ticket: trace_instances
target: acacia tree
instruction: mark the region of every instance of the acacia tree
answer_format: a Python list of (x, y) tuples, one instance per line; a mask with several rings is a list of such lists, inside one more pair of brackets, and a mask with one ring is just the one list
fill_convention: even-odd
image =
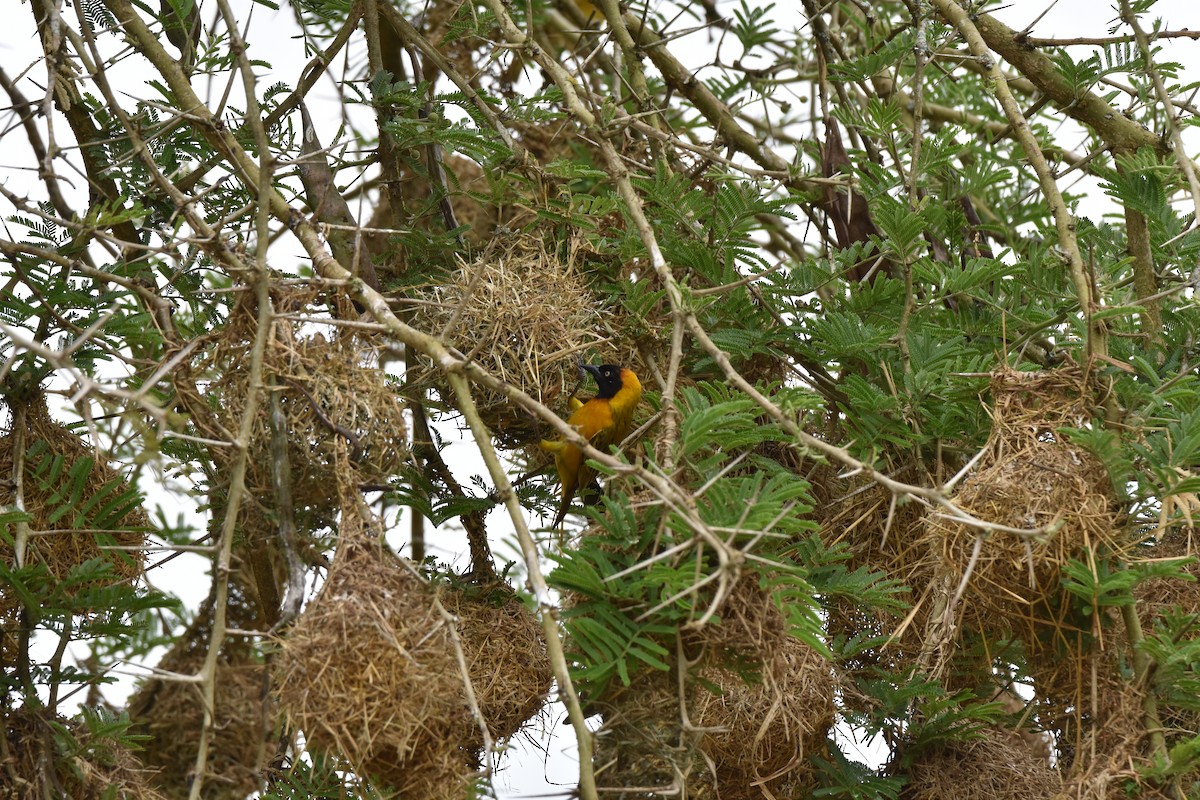
[[(246, 25), (270, 3), (31, 0), (41, 56), (29, 70), (0, 69), (13, 152), (4, 186), (3, 401), (0, 621), (5, 688), (0, 777), (22, 795), (187, 797), (448, 796), (487, 791), (503, 745), (553, 690), (578, 738), (580, 796), (857, 797), (1195, 795), (1200, 733), (1192, 530), (1200, 424), (1194, 368), (1200, 179), (1188, 149), (1195, 86), (1164, 48), (1197, 35), (1155, 17), (1152, 2), (1121, 0), (1107, 36), (1066, 40), (1009, 28), (982, 6), (954, 1), (804, 4), (794, 11), (745, 3), (300, 0), (287, 4), (309, 61), (293, 75), (271, 67), (267, 44), (278, 30)], [(604, 492), (561, 532), (536, 528), (557, 506), (557, 483), (540, 438), (580, 438), (566, 422), (581, 360), (632, 367), (647, 390), (633, 433), (618, 449), (586, 449)], [(179, 554), (207, 560), (208, 598), (191, 610), (157, 576)], [(181, 486), (208, 523), (202, 531), (170, 522), (160, 488)], [(454, 570), (426, 551), (456, 525), (466, 531), (470, 567)], [(114, 667), (133, 663), (145, 674), (129, 701), (107, 697)], [(456, 437), (478, 454), (475, 477), (443, 453)], [(884, 754), (867, 766), (849, 744), (873, 736)], [(491, 546), (510, 539), (521, 563), (499, 564)]]

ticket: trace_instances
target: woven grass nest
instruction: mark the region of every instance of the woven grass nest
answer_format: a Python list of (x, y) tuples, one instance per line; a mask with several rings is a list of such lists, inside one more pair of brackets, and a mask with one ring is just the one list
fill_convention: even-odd
[(348, 767), (409, 797), (454, 796), (450, 787), (466, 787), (475, 774), (483, 741), (479, 726), (470, 711), (446, 613), (457, 618), (456, 628), (478, 706), (494, 740), (510, 736), (542, 708), (552, 677), (540, 625), (506, 586), (487, 595), (469, 598), (458, 590), (433, 588), (408, 565), (366, 537), (363, 519), (349, 512), (341, 525), (342, 544), (325, 586), (284, 638), (275, 666), (277, 695), (292, 727), (302, 732), (309, 748), (340, 757)]
[(130, 750), (115, 742), (95, 740), (81, 723), (50, 715), (46, 710), (24, 707), (6, 715), (4, 722), (4, 758), (0, 763), (0, 800), (23, 800), (31, 798), (69, 797), (75, 800), (99, 800), (117, 797), (127, 800), (165, 800), (164, 796), (153, 788), (149, 774)]
[(717, 796), (730, 799), (781, 796), (802, 792), (812, 776), (807, 756), (823, 745), (834, 716), (832, 676), (829, 663), (813, 649), (789, 634), (783, 614), (754, 578), (743, 578), (722, 605), (720, 623), (684, 633), (686, 650), (699, 661), (687, 677), (683, 689), (689, 728), (682, 726), (681, 689), (676, 671), (641, 674), (634, 685), (599, 703), (604, 719), (595, 754), (598, 784), (617, 797), (642, 797), (656, 795), (647, 787), (687, 786), (687, 796)]
[[(1196, 561), (1197, 545), (1191, 530), (1172, 530), (1160, 534), (1152, 547), (1138, 549), (1137, 558), (1152, 560), (1172, 559), (1189, 557), (1194, 559), (1182, 567), (1182, 574), (1191, 578), (1156, 578), (1144, 581), (1134, 589), (1141, 626), (1145, 636), (1168, 635), (1163, 632), (1156, 632), (1157, 627), (1164, 624), (1167, 616), (1200, 618), (1200, 561)], [(1200, 732), (1200, 714), (1193, 710), (1173, 705), (1168, 698), (1160, 698), (1160, 717), (1164, 726), (1169, 729), (1168, 741), (1180, 736), (1185, 737)], [(1195, 641), (1200, 635), (1193, 623), (1184, 635), (1184, 641)]]
[[(1200, 571), (1200, 561), (1194, 560), (1182, 567), (1183, 574), (1192, 576), (1193, 580), (1154, 578), (1140, 583), (1135, 590), (1140, 614), (1143, 618), (1143, 627), (1148, 628), (1152, 627), (1154, 617), (1176, 607), (1184, 613), (1200, 614)], [(1200, 542), (1194, 541), (1190, 531), (1172, 530), (1159, 535), (1153, 546), (1140, 549), (1137, 558), (1148, 560), (1161, 560), (1185, 558), (1189, 557), (1195, 559), (1200, 552)]]
[[(1168, 748), (1193, 737), (1200, 726), (1196, 711), (1172, 704), (1166, 695), (1157, 696), (1157, 724), (1149, 719), (1145, 706), (1146, 691), (1134, 675), (1133, 654), (1121, 615), (1110, 608), (1099, 637), (1092, 632), (1055, 631), (1055, 647), (1044, 644), (1032, 652), (1028, 671), (1034, 677), (1040, 716), (1045, 726), (1056, 733), (1058, 762), (1066, 777), (1062, 798), (1099, 798), (1130, 795), (1133, 786), (1139, 797), (1171, 797), (1168, 791), (1150, 785), (1140, 770), (1151, 764), (1148, 732), (1161, 729)], [(1155, 577), (1134, 588), (1142, 631), (1148, 637), (1155, 636), (1155, 624), (1167, 613), (1195, 614), (1200, 611), (1200, 603), (1195, 582)], [(1139, 548), (1133, 557), (1154, 560), (1179, 558), (1195, 553), (1186, 531), (1168, 531), (1151, 546)], [(1200, 566), (1194, 563), (1184, 566), (1184, 574), (1200, 575)]]
[[(916, 502), (902, 502), (877, 482), (864, 478), (838, 479), (834, 468), (822, 464), (813, 473), (814, 509), (822, 539), (828, 546), (845, 545), (851, 554), (845, 565), (849, 571), (864, 567), (910, 586), (921, 585), (917, 573), (926, 568), (926, 550), (918, 544), (926, 510)], [(838, 665), (842, 672), (844, 701), (853, 707), (863, 709), (872, 702), (857, 692), (855, 679), (873, 674), (876, 669), (902, 670), (912, 666), (921, 648), (921, 633), (929, 604), (922, 605), (898, 634), (903, 617), (843, 600), (829, 608), (826, 626), (830, 637), (887, 639), (885, 643), (865, 648)], [(894, 476), (898, 481), (919, 482), (921, 478), (910, 469), (897, 471)], [(903, 595), (910, 603), (915, 600), (910, 590)]]
[[(244, 637), (228, 637), (218, 656), (215, 683), (214, 734), (210, 737), (206, 773), (202, 796), (214, 800), (238, 800), (261, 788), (263, 770), (274, 751), (275, 711), (266, 692), (267, 670)], [(187, 798), (204, 718), (202, 698), (198, 684), (149, 678), (130, 699), (127, 708), (136, 732), (147, 736), (138, 755), (142, 762), (155, 771), (160, 791), (173, 798)], [(159, 669), (180, 674), (199, 673), (212, 640), (213, 608), (211, 598), (202, 605), (192, 623), (158, 664)], [(227, 625), (236, 628), (250, 628), (257, 614), (236, 584), (231, 584), (230, 599), (226, 609)]]
[[(1193, 737), (1200, 725), (1195, 711), (1172, 704), (1164, 694), (1157, 697), (1157, 721), (1151, 719), (1146, 710), (1146, 688), (1134, 676), (1134, 656), (1121, 614), (1110, 608), (1089, 630), (1069, 630), (1061, 627), (1047, 632), (1053, 639), (1031, 642), (1027, 670), (1034, 680), (1037, 714), (1043, 728), (1054, 732), (1058, 767), (1065, 777), (1060, 797), (1087, 800), (1121, 796), (1172, 797), (1168, 789), (1150, 784), (1142, 771), (1152, 765), (1149, 732), (1161, 730), (1168, 748)], [(1155, 625), (1166, 612), (1197, 613), (1200, 609), (1195, 582), (1155, 577), (1134, 588), (1141, 627), (1147, 637), (1154, 636)], [(1151, 546), (1141, 547), (1129, 556), (1154, 560), (1178, 558), (1194, 552), (1185, 531), (1169, 531)], [(1185, 572), (1196, 576), (1200, 568), (1193, 563), (1184, 567)]]
[[(350, 466), (358, 483), (381, 483), (400, 469), (408, 457), (404, 402), (378, 363), (378, 353), (368, 340), (345, 331), (312, 333), (291, 320), (276, 320), (264, 353), (263, 372), (270, 389), (260, 395), (251, 438), (246, 477), (247, 496), (265, 512), (273, 505), (270, 395), (277, 393), (284, 416), (292, 500), (297, 512), (312, 516), (302, 527), (311, 530), (334, 523), (338, 502), (335, 450), (343, 444), (352, 452)], [(231, 440), (238, 430), (247, 399), (257, 314), (251, 293), (241, 295), (228, 322), (176, 385), (200, 433), (210, 439)], [(272, 299), (276, 313), (302, 313), (312, 309), (318, 297), (314, 291), (284, 288), (273, 292)], [(191, 387), (201, 385), (204, 396), (196, 396)], [(215, 450), (233, 457), (233, 448)]]
[(1071, 443), (1058, 431), (1063, 428), (1083, 428), (1091, 423), (1079, 370), (1075, 367), (1026, 374), (1009, 370), (994, 375), (991, 390), (994, 400), (992, 431), (982, 456), (953, 499), (958, 507), (981, 520), (1027, 530), (1054, 527), (1053, 533), (1038, 538), (1003, 532), (986, 532), (934, 512), (927, 517), (921, 539), (930, 554), (933, 572), (957, 587), (971, 562), (977, 540), (981, 548), (961, 600), (962, 626), (978, 630), (1029, 633), (1039, 623), (1055, 624), (1043, 609), (1054, 607), (1060, 588), (1061, 567), (1070, 558), (1081, 558), (1097, 546), (1118, 551), (1123, 544), (1116, 538), (1115, 498), (1108, 473), (1101, 462), (1081, 447)]
[(961, 800), (1049, 800), (1057, 795), (1062, 786), (1062, 779), (1042, 752), (1035, 748), (1017, 731), (1001, 728), (987, 728), (977, 732), (970, 740), (950, 742), (939, 747), (932, 747), (916, 756), (906, 771), (908, 782), (901, 796), (902, 800), (941, 800), (946, 797)]
[(1108, 755), (1136, 753), (1145, 732), (1146, 720), (1142, 705), (1146, 693), (1132, 677), (1131, 653), (1121, 637), (1115, 636), (1102, 647), (1094, 642), (1086, 648), (1072, 647), (1070, 652), (1054, 651), (1036, 652), (1030, 657), (1029, 671), (1034, 680), (1038, 713), (1044, 728), (1055, 734), (1059, 766), (1087, 769), (1093, 752)]
[[(111, 569), (112, 582), (130, 582), (142, 574), (145, 555), (140, 549), (104, 549), (105, 544), (131, 548), (143, 547), (149, 520), (144, 508), (116, 502), (129, 486), (81, 437), (51, 418), (43, 394), (12, 408), (13, 426), (0, 437), (0, 475), (12, 478), (18, 454), (25, 464), (22, 474), (24, 508), (33, 517), (28, 524), (32, 534), (25, 545), (25, 564), (43, 562), (52, 576), (64, 580), (74, 568), (90, 559), (102, 559)], [(0, 620), (13, 619), (20, 602), (8, 586), (0, 587)], [(0, 504), (11, 507), (15, 502), (15, 488), (10, 480), (0, 481)], [(13, 565), (15, 556), (12, 546), (0, 538), (0, 560)], [(82, 494), (76, 499), (69, 495), (77, 473), (85, 475)], [(90, 529), (88, 533), (74, 532), (70, 528)], [(38, 536), (39, 532), (52, 530), (60, 532)], [(108, 529), (103, 533), (94, 533), (95, 529)]]
[[(822, 466), (813, 477), (814, 496), (816, 500), (814, 512), (820, 525), (821, 536), (826, 545), (845, 544), (853, 555), (846, 565), (849, 571), (862, 566), (885, 573), (891, 578), (909, 584), (917, 572), (924, 569), (925, 551), (919, 546), (920, 532), (925, 520), (925, 510), (921, 503), (896, 497), (889, 489), (868, 478), (858, 477), (848, 480), (838, 479), (835, 474), (837, 470), (830, 466)], [(927, 479), (914, 468), (896, 470), (891, 476), (897, 480), (912, 483), (922, 483)]]
[[(415, 316), (413, 324), (436, 335), (445, 330), (445, 341), (477, 362), (484, 369), (557, 411), (567, 408), (567, 398), (580, 383), (579, 362), (599, 353), (602, 357), (611, 353), (599, 332), (600, 304), (574, 266), (572, 248), (565, 261), (534, 234), (520, 234), (497, 240), (479, 258), (460, 267), (442, 284), (428, 288)], [(514, 449), (535, 442), (546, 433), (540, 422), (501, 392), (475, 386), (472, 393), (482, 418), (502, 446)], [(439, 370), (432, 366), (426, 378), (444, 402), (455, 406), (455, 396)]]
[[(1057, 765), (1063, 776), (1063, 786), (1057, 800), (1103, 800), (1116, 797), (1169, 798), (1176, 796), (1150, 782), (1142, 771), (1152, 766), (1148, 736), (1151, 725), (1144, 706), (1145, 693), (1132, 674), (1131, 653), (1120, 635), (1115, 635), (1105, 645), (1055, 661), (1048, 656), (1034, 661), (1030, 670), (1035, 679), (1039, 714), (1056, 736)], [(1158, 709), (1168, 737), (1168, 748), (1176, 742), (1175, 733), (1189, 740), (1193, 734), (1175, 728), (1162, 705)], [(1184, 785), (1195, 778), (1185, 776)]]

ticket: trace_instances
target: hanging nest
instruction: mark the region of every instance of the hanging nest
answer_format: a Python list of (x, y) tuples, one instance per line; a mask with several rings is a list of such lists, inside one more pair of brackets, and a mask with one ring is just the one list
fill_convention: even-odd
[[(14, 470), (18, 444), (23, 450), (24, 469), (22, 474), (24, 510), (33, 518), (28, 523), (32, 534), (26, 543), (25, 564), (44, 563), (51, 575), (60, 580), (66, 579), (73, 569), (89, 560), (100, 559), (112, 570), (107, 577), (79, 586), (82, 590), (102, 584), (131, 582), (143, 573), (145, 553), (139, 549), (111, 549), (107, 547), (140, 548), (145, 545), (145, 532), (150, 526), (148, 517), (128, 483), (74, 433), (51, 418), (44, 395), (38, 395), (25, 404), (11, 407), (13, 426), (0, 436), (0, 481), (0, 504), (11, 507), (15, 504)], [(14, 619), (20, 600), (7, 585), (0, 587), (0, 619)], [(15, 564), (13, 546), (0, 538), (0, 562)], [(79, 496), (73, 496), (74, 488), (81, 487)], [(85, 534), (70, 529), (89, 529)], [(40, 535), (51, 530), (60, 532)]]
[[(594, 736), (593, 761), (597, 785), (604, 797), (625, 800), (681, 795), (680, 788), (686, 786), (686, 796), (704, 798), (713, 797), (713, 777), (705, 764), (699, 746), (701, 735), (694, 727), (685, 728), (682, 721), (680, 688), (676, 671), (647, 670), (634, 676), (635, 686), (617, 688), (607, 697), (593, 703), (588, 711), (602, 714), (603, 723)], [(690, 696), (693, 690), (688, 688), (685, 695)]]
[(471, 714), (445, 611), (456, 615), (459, 637), (478, 705), (493, 738), (509, 736), (542, 707), (552, 681), (540, 626), (506, 586), (472, 599), (450, 589), (439, 593), (393, 554), (366, 538), (363, 518), (353, 511), (345, 513), (341, 531), (343, 543), (325, 586), (284, 638), (275, 666), (277, 694), (293, 728), (303, 731), (308, 747), (342, 757), (354, 771), (413, 796), (442, 796), (447, 786), (465, 786), (474, 776), (483, 739), (477, 722)]
[(1067, 440), (1058, 429), (1087, 427), (1091, 421), (1078, 368), (1032, 373), (1005, 371), (993, 376), (994, 426), (982, 456), (953, 499), (960, 509), (982, 520), (1024, 530), (1053, 529), (1040, 537), (984, 531), (934, 512), (927, 517), (921, 542), (928, 549), (935, 574), (948, 578), (956, 591), (966, 573), (978, 540), (980, 549), (958, 607), (963, 627), (982, 631), (1031, 633), (1038, 623), (1054, 624), (1046, 609), (1058, 607), (1061, 569), (1069, 558), (1082, 558), (1098, 549), (1118, 550), (1114, 492), (1106, 468), (1092, 454)]
[[(262, 774), (275, 749), (270, 736), (275, 728), (275, 712), (267, 692), (267, 671), (243, 636), (229, 636), (220, 650), (216, 667), (214, 733), (210, 736), (207, 764), (202, 796), (214, 800), (238, 800), (261, 788)], [(204, 719), (203, 700), (199, 684), (151, 678), (145, 681), (129, 701), (127, 709), (136, 732), (148, 736), (139, 755), (143, 763), (157, 770), (157, 783), (162, 792), (172, 798), (187, 798)], [(213, 606), (211, 598), (202, 605), (191, 625), (157, 665), (162, 670), (185, 675), (199, 673), (212, 640)], [(226, 610), (228, 627), (249, 628), (257, 615), (233, 581)]]
[(753, 577), (742, 578), (721, 607), (721, 621), (683, 634), (683, 645), (690, 659), (699, 659), (684, 684), (688, 726), (684, 727), (678, 673), (654, 672), (639, 677), (635, 687), (616, 691), (613, 697), (599, 704), (606, 722), (597, 741), (596, 764), (599, 784), (627, 798), (666, 794), (672, 785), (686, 786), (688, 797), (763, 798), (801, 792), (812, 783), (808, 755), (823, 746), (834, 717), (832, 673), (828, 661), (790, 633), (782, 612)]
[(471, 589), (469, 593), (447, 589), (441, 596), (444, 607), (457, 618), (457, 628), (475, 695), (492, 738), (506, 738), (512, 736), (544, 707), (553, 678), (546, 650), (544, 631), (534, 615), (506, 584), (486, 590)]
[(69, 797), (75, 800), (99, 800), (116, 797), (132, 800), (165, 800), (165, 796), (153, 789), (149, 774), (127, 746), (120, 742), (96, 737), (80, 722), (50, 715), (46, 710), (24, 707), (7, 715), (3, 726), (6, 740), (0, 765), (0, 773), (7, 780), (0, 788), (0, 800), (23, 800), (29, 798)]
[(1032, 747), (1022, 732), (1004, 728), (984, 728), (968, 739), (949, 742), (928, 748), (916, 756), (906, 771), (908, 781), (900, 800), (938, 800), (951, 797), (961, 800), (1049, 800), (1057, 795), (1062, 785), (1062, 779), (1046, 757), (1044, 752)]
[[(1163, 625), (1168, 614), (1176, 618), (1191, 618), (1181, 636), (1175, 631), (1162, 631), (1157, 634), (1182, 642), (1194, 642), (1200, 635), (1200, 627), (1196, 622), (1200, 617), (1200, 561), (1196, 560), (1198, 543), (1193, 539), (1193, 531), (1179, 529), (1160, 534), (1154, 546), (1139, 549), (1136, 555), (1137, 559), (1156, 560), (1191, 558), (1192, 562), (1182, 565), (1182, 574), (1191, 578), (1154, 578), (1140, 583), (1134, 590), (1139, 619), (1145, 636), (1150, 637), (1156, 635), (1156, 627)], [(1168, 732), (1168, 743), (1179, 737), (1186, 738), (1200, 733), (1200, 714), (1195, 709), (1181, 707), (1166, 696), (1158, 698), (1161, 721)]]
[[(1101, 798), (1117, 796), (1174, 797), (1169, 790), (1149, 784), (1142, 770), (1152, 765), (1150, 732), (1161, 731), (1167, 748), (1195, 737), (1200, 723), (1188, 697), (1183, 707), (1171, 704), (1169, 696), (1157, 697), (1157, 721), (1150, 719), (1145, 708), (1146, 690), (1134, 676), (1134, 654), (1120, 614), (1110, 608), (1096, 631), (1076, 631), (1073, 636), (1059, 628), (1054, 647), (1041, 642), (1030, 658), (1029, 673), (1034, 677), (1040, 716), (1056, 735), (1058, 761), (1066, 777), (1061, 798)], [(1134, 590), (1139, 621), (1147, 638), (1154, 635), (1155, 624), (1169, 611), (1193, 614), (1200, 611), (1195, 582), (1156, 577), (1141, 583)], [(1187, 531), (1168, 531), (1152, 546), (1142, 547), (1130, 556), (1140, 559), (1174, 559), (1194, 553)], [(1194, 563), (1184, 566), (1184, 574), (1200, 575), (1200, 568)]]
[(1097, 649), (1063, 663), (1057, 671), (1048, 663), (1038, 663), (1035, 674), (1038, 702), (1046, 707), (1046, 716), (1056, 734), (1058, 763), (1063, 776), (1063, 789), (1056, 797), (1062, 800), (1103, 800), (1115, 797), (1174, 798), (1169, 792), (1159, 793), (1140, 771), (1151, 766), (1148, 743), (1149, 722), (1144, 708), (1145, 692), (1133, 677), (1129, 653), (1126, 647), (1109, 642), (1103, 650)]
[(554, 119), (543, 121), (535, 121), (516, 119), (509, 122), (509, 127), (517, 141), (541, 164), (571, 157), (573, 148), (583, 142), (583, 133), (575, 123), (568, 119)]
[[(302, 730), (308, 748), (343, 757), (354, 770), (397, 787), (404, 785), (409, 764), (427, 752), (449, 753), (444, 777), (456, 779), (467, 770), (467, 758), (452, 744), (468, 734), (471, 722), (462, 698), (462, 679), (432, 592), (416, 574), (379, 546), (352, 537), (361, 537), (361, 521), (344, 520), (341, 535), (347, 539), (320, 594), (288, 632), (274, 666), (276, 693), (293, 729)], [(437, 765), (436, 759), (424, 758), (423, 768)], [(347, 529), (354, 521), (360, 526), (358, 535)]]
[[(884, 573), (890, 578), (905, 583), (912, 583), (926, 568), (926, 553), (917, 543), (925, 517), (925, 509), (920, 503), (893, 495), (891, 491), (869, 478), (859, 477), (839, 481), (832, 466), (825, 466), (815, 471), (813, 478), (814, 513), (820, 526), (821, 539), (829, 546), (845, 544), (852, 555), (845, 568), (851, 571), (861, 567)], [(892, 476), (896, 480), (911, 483), (921, 483), (924, 477), (914, 468), (896, 470)]]
[(1200, 614), (1200, 560), (1196, 560), (1200, 543), (1193, 540), (1191, 531), (1173, 530), (1159, 536), (1153, 546), (1140, 548), (1134, 555), (1138, 560), (1155, 561), (1188, 558), (1194, 559), (1182, 567), (1183, 575), (1191, 576), (1191, 580), (1172, 578), (1154, 578), (1141, 582), (1134, 590), (1144, 628), (1151, 629), (1155, 618), (1172, 609), (1177, 609), (1186, 614)]
[(806, 757), (824, 742), (834, 716), (832, 675), (829, 662), (809, 645), (790, 634), (783, 614), (754, 576), (742, 578), (721, 607), (721, 624), (707, 626), (684, 637), (689, 646), (702, 648), (714, 661), (701, 667), (695, 676), (702, 686), (695, 693), (691, 720), (705, 732), (701, 748), (715, 766), (722, 798), (771, 796), (759, 787), (791, 788), (804, 784), (812, 771)]
[(1041, 728), (1053, 734), (1057, 763), (1068, 779), (1078, 781), (1083, 775), (1091, 773), (1110, 756), (1128, 764), (1137, 754), (1146, 734), (1146, 717), (1142, 705), (1146, 694), (1133, 677), (1132, 656), (1127, 640), (1115, 625), (1109, 625), (1102, 639), (1087, 632), (1056, 630), (1052, 642), (1036, 641), (1028, 645), (1027, 670), (1034, 683), (1036, 713)]
[[(860, 477), (849, 480), (838, 480), (834, 467), (822, 466), (813, 473), (814, 505), (821, 538), (828, 547), (845, 545), (851, 556), (844, 564), (848, 572), (864, 568), (910, 586), (924, 586), (926, 551), (917, 544), (926, 513), (920, 504), (895, 497), (889, 490), (874, 481)], [(913, 596), (912, 590), (904, 590), (899, 598), (910, 603), (922, 602), (911, 619), (905, 620), (886, 610), (863, 606), (842, 598), (830, 604), (826, 623), (829, 637), (860, 641), (874, 638), (878, 642), (864, 646), (840, 664), (845, 702), (857, 709), (864, 709), (872, 702), (857, 690), (856, 681), (872, 676), (877, 669), (899, 672), (912, 667), (921, 648), (924, 624), (930, 605), (927, 598)], [(895, 479), (914, 483), (921, 480), (914, 469), (896, 471)]]
[[(553, 410), (565, 410), (568, 397), (580, 382), (579, 363), (603, 346), (604, 341), (598, 333), (599, 304), (574, 266), (573, 249), (564, 262), (535, 235), (525, 234), (494, 240), (495, 245), (475, 261), (456, 270), (445, 283), (429, 288), (413, 324), (435, 334), (445, 330), (447, 342), (472, 358), (488, 372), (527, 393)], [(472, 392), (480, 414), (502, 447), (515, 448), (535, 442), (545, 434), (545, 426), (502, 393), (476, 386)], [(434, 367), (426, 377), (445, 403), (455, 406), (457, 402), (442, 373)]]
[[(402, 468), (408, 457), (404, 402), (378, 362), (379, 352), (363, 338), (339, 329), (330, 334), (302, 332), (300, 323), (277, 318), (267, 342), (263, 360), (263, 374), (269, 388), (260, 394), (250, 442), (245, 481), (248, 501), (259, 506), (260, 515), (270, 519), (276, 493), (272, 478), (271, 394), (278, 395), (286, 433), (291, 495), (301, 531), (333, 525), (338, 507), (337, 476), (334, 463), (335, 448), (344, 443), (351, 452), (350, 467), (358, 483), (383, 483)], [(247, 400), (257, 315), (253, 294), (245, 291), (238, 299), (228, 322), (176, 385), (201, 436), (229, 442), (236, 436)], [(316, 291), (275, 287), (271, 295), (276, 313), (301, 313), (312, 309), (317, 299)], [(217, 467), (227, 473), (236, 452), (232, 448), (216, 448)], [(203, 396), (194, 396), (194, 386), (203, 386)]]

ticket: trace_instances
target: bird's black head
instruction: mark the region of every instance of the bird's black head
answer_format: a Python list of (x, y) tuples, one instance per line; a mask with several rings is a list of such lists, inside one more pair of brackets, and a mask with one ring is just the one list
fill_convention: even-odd
[(598, 389), (596, 397), (600, 399), (611, 399), (622, 389), (621, 367), (614, 365), (595, 365), (583, 364), (582, 368), (594, 376)]

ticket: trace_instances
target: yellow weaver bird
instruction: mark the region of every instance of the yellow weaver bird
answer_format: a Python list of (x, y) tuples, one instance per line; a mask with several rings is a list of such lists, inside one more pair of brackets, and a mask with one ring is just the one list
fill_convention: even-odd
[[(572, 397), (570, 404), (571, 414), (566, 421), (597, 449), (605, 452), (611, 445), (620, 443), (628, 434), (632, 425), (633, 413), (641, 398), (642, 387), (637, 377), (631, 370), (613, 365), (583, 365), (582, 368), (594, 376), (598, 389), (597, 395), (584, 403)], [(567, 441), (561, 440), (541, 440), (540, 447), (553, 454), (561, 485), (561, 502), (552, 527), (558, 527), (562, 522), (579, 487), (588, 487), (595, 478), (594, 471), (586, 465), (584, 454), (581, 448)]]

